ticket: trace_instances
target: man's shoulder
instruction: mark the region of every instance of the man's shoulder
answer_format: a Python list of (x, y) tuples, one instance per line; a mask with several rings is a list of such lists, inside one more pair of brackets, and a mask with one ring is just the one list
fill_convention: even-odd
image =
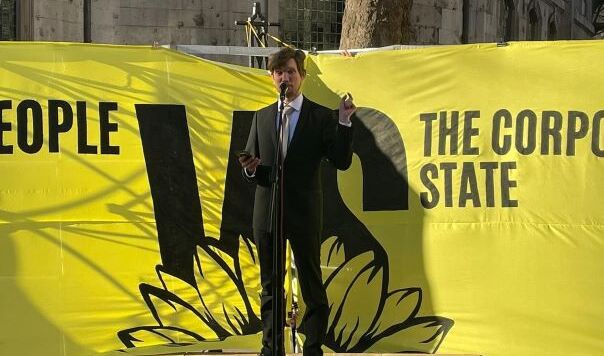
[(333, 110), (327, 107), (317, 103), (311, 100), (304, 96), (304, 100), (303, 105), (307, 105), (311, 111), (312, 112), (320, 113), (329, 114), (333, 112)]
[(271, 111), (275, 110), (277, 103), (278, 102), (274, 102), (266, 106), (261, 108), (258, 110), (257, 111), (258, 114), (270, 113)]
[(314, 107), (322, 108), (326, 108), (326, 107), (313, 101), (307, 97), (305, 95), (303, 99), (304, 100), (303, 103), (307, 103), (309, 106)]
[[(303, 101), (303, 106), (307, 106), (311, 112), (324, 113), (331, 113), (334, 111), (329, 108), (315, 102), (311, 100), (304, 96)], [(257, 110), (257, 115), (262, 115), (276, 113), (277, 107), (278, 102), (274, 102), (270, 104)]]

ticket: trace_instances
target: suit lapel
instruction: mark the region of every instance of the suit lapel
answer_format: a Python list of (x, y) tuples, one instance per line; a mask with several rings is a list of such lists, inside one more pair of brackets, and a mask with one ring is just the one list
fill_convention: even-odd
[(274, 103), (274, 104), (270, 106), (268, 111), (267, 112), (268, 117), (264, 118), (269, 122), (267, 124), (269, 128), (269, 132), (271, 136), (271, 139), (275, 148), (277, 147), (276, 128), (277, 113), (278, 109), (278, 107), (277, 109), (278, 103)]
[(291, 140), (288, 146), (288, 155), (292, 150), (295, 146), (303, 132), (308, 123), (311, 110), (311, 103), (308, 99), (304, 98), (302, 104), (298, 120)]

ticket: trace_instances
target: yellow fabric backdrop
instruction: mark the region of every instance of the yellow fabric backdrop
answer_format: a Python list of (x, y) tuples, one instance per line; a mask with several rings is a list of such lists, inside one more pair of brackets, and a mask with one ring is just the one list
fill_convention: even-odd
[[(473, 353), (491, 355), (597, 355), (604, 351), (601, 302), (604, 286), (597, 277), (604, 266), (603, 184), (604, 102), (602, 95), (604, 43), (598, 41), (513, 43), (505, 47), (486, 44), (360, 54), (352, 58), (326, 55), (309, 56), (304, 93), (310, 98), (335, 109), (339, 95), (351, 91), (357, 104), (355, 156), (351, 169), (333, 176), (328, 191), (345, 205), (332, 205), (330, 228), (323, 244), (324, 275), (331, 303), (329, 347), (333, 351)], [(257, 347), (258, 271), (244, 223), (239, 223), (225, 195), (232, 168), (235, 137), (242, 141), (244, 116), (273, 101), (275, 96), (267, 72), (208, 62), (163, 49), (52, 43), (1, 43), (0, 54), (0, 354), (76, 355), (102, 353), (133, 346), (191, 344), (177, 350)], [(184, 106), (203, 225), (203, 237), (193, 251), (195, 284), (162, 270), (156, 221), (158, 205), (150, 193), (151, 177), (143, 150), (136, 104), (167, 104)], [(66, 108), (50, 110), (49, 100), (65, 101), (73, 112), (72, 126), (49, 127), (63, 123)], [(200, 338), (216, 340), (229, 336), (224, 343), (198, 343)]]
[[(604, 316), (604, 309), (598, 301), (604, 293), (604, 285), (598, 278), (604, 253), (604, 207), (602, 203), (604, 170), (604, 100), (601, 96), (604, 68), (596, 59), (604, 56), (604, 41), (560, 42), (514, 42), (505, 47), (490, 44), (438, 47), (413, 50), (361, 54), (352, 58), (333, 56), (312, 57), (310, 75), (318, 74), (305, 88), (310, 97), (335, 106), (337, 93), (352, 92), (358, 106), (376, 109), (388, 116), (398, 128), (405, 147), (410, 191), (408, 212), (367, 212), (362, 210), (360, 173), (364, 166), (357, 160), (352, 169), (341, 175), (340, 187), (348, 207), (367, 225), (388, 252), (390, 259), (390, 283), (393, 287), (422, 286), (426, 300), (422, 306), (426, 313), (447, 317), (455, 322), (438, 352), (447, 353), (473, 352), (488, 355), (596, 355), (604, 352), (604, 344), (600, 336), (604, 330), (598, 321)], [(458, 154), (451, 154), (449, 138), (445, 141), (443, 154), (439, 154), (440, 112), (446, 112), (449, 128), (454, 111), (459, 111)], [(560, 112), (560, 153), (554, 152), (554, 139), (548, 135), (549, 150), (542, 154), (544, 110)], [(436, 207), (425, 209), (420, 201), (421, 194), (431, 191), (422, 181), (421, 170), (430, 163), (438, 167), (438, 178), (425, 174), (441, 193)], [(474, 207), (472, 200), (466, 200), (466, 207), (460, 207), (460, 192), (471, 191), (471, 183), (462, 184), (463, 161), (475, 169), (481, 207)], [(502, 207), (501, 162), (514, 162), (516, 168), (509, 170), (509, 180), (517, 182), (515, 187), (509, 186), (510, 200), (517, 200), (517, 207)], [(497, 154), (493, 148), (494, 115), (503, 108), (512, 114), (508, 125), (496, 120), (501, 129), (495, 146), (503, 146), (506, 137), (512, 141), (509, 153)], [(463, 155), (464, 117), (467, 111), (479, 111), (479, 117), (471, 120), (475, 132), (469, 141), (477, 153)], [(500, 163), (493, 174), (494, 207), (486, 207), (486, 171), (479, 168), (482, 161)], [(517, 140), (521, 148), (529, 146), (529, 119), (516, 119), (524, 109), (535, 113), (535, 151), (516, 149)], [(452, 207), (446, 207), (443, 163), (457, 163), (457, 169), (450, 169)], [(430, 154), (426, 154), (426, 121), (421, 120), (422, 114), (437, 113), (438, 118), (432, 122)], [(585, 120), (577, 119), (569, 129), (569, 111), (585, 112)], [(569, 131), (576, 133), (574, 155), (567, 152)]]

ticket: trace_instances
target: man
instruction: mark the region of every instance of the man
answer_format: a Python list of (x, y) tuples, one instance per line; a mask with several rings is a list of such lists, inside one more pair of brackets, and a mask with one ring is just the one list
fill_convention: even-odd
[[(300, 90), (306, 74), (304, 67), (305, 54), (299, 50), (284, 48), (269, 57), (268, 67), (277, 92), (283, 82), (287, 85), (285, 104), (286, 120), (284, 136), (288, 143), (284, 148), (284, 176), (283, 183), (284, 235), (289, 240), (294, 255), (303, 299), (307, 307), (303, 320), (305, 331), (304, 355), (322, 355), (321, 346), (325, 337), (329, 312), (326, 293), (322, 281), (320, 265), (320, 251), (323, 208), (320, 164), (323, 158), (327, 158), (337, 169), (345, 170), (350, 166), (352, 158), (352, 127), (350, 118), (356, 109), (349, 94), (341, 100), (337, 120), (333, 111), (313, 102), (301, 95)], [(239, 158), (247, 180), (257, 183), (253, 219), (253, 231), (260, 262), (262, 290), (261, 305), (261, 317), (263, 325), (262, 355), (271, 355), (272, 311), (272, 241), (266, 235), (269, 216), (271, 192), (270, 174), (277, 145), (278, 102), (255, 112), (246, 148), (251, 155)]]

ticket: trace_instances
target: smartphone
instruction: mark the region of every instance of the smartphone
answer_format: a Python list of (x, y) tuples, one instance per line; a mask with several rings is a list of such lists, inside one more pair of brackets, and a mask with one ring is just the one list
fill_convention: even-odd
[(235, 154), (237, 157), (238, 158), (244, 158), (251, 157), (251, 155), (248, 151), (242, 150), (235, 152)]

